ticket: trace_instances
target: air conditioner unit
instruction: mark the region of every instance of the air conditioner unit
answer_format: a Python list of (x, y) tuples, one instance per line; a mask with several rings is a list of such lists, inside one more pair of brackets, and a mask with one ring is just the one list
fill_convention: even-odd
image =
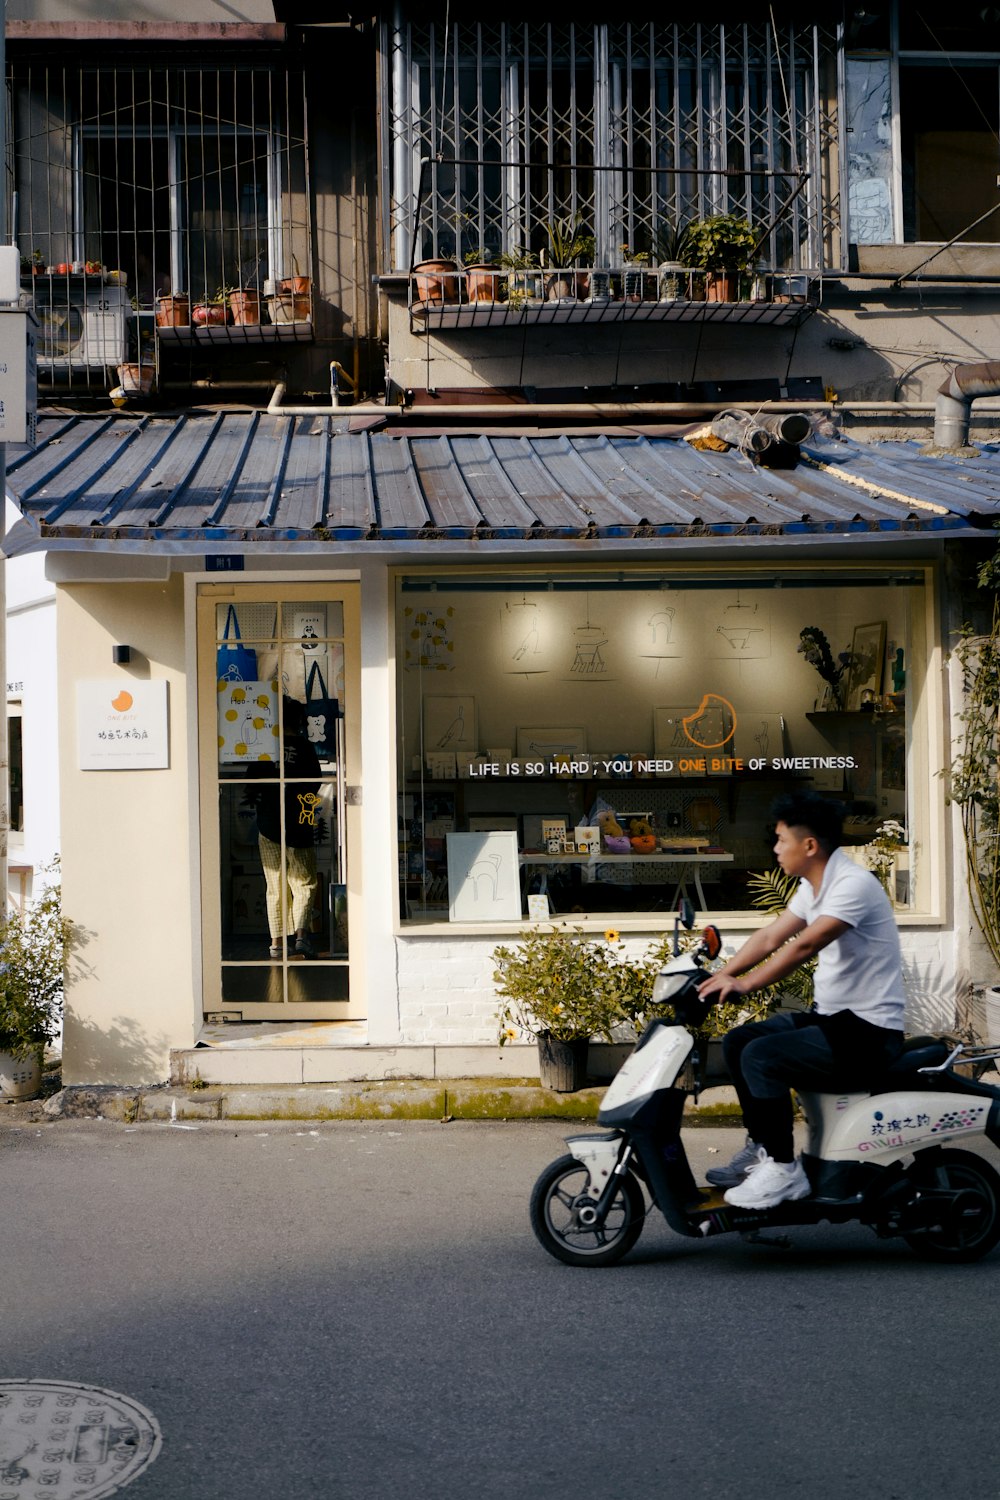
[(38, 341), (38, 366), (41, 371), (84, 375), (114, 368), (128, 359), (128, 320), (131, 308), (127, 287), (116, 284), (95, 284), (95, 277), (55, 277), (33, 279), (34, 309), (39, 322)]

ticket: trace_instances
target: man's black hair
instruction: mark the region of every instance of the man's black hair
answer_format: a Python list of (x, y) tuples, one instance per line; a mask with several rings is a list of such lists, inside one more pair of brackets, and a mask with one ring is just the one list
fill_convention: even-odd
[(843, 825), (846, 810), (842, 803), (826, 799), (813, 792), (786, 793), (776, 799), (771, 806), (771, 817), (775, 824), (781, 822), (790, 828), (803, 828), (815, 838), (825, 854), (830, 855), (842, 843)]

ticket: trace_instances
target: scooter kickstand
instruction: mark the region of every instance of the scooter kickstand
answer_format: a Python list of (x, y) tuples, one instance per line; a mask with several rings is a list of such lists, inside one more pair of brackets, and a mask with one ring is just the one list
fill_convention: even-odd
[(775, 1248), (788, 1249), (792, 1248), (793, 1242), (790, 1237), (784, 1235), (770, 1236), (764, 1235), (758, 1230), (749, 1230), (740, 1232), (740, 1238), (746, 1243), (758, 1245), (763, 1245)]

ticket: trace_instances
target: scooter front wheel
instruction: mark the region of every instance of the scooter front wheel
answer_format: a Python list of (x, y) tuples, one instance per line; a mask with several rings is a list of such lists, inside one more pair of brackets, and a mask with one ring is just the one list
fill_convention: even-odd
[(551, 1255), (567, 1264), (581, 1266), (608, 1266), (621, 1260), (639, 1239), (646, 1211), (642, 1189), (629, 1171), (620, 1177), (603, 1223), (597, 1226), (591, 1219), (595, 1201), (587, 1191), (589, 1176), (587, 1168), (575, 1157), (567, 1155), (552, 1163), (540, 1176), (533, 1189), (530, 1205), (531, 1224), (538, 1241)]
[(921, 1163), (919, 1156), (909, 1172), (908, 1177), (931, 1190), (939, 1189), (951, 1192), (966, 1190), (980, 1200), (976, 1211), (959, 1221), (926, 1231), (904, 1235), (905, 1241), (918, 1257), (937, 1262), (963, 1263), (978, 1260), (992, 1250), (1000, 1240), (1000, 1175), (986, 1162), (975, 1154), (958, 1150), (943, 1150), (935, 1154), (932, 1163)]

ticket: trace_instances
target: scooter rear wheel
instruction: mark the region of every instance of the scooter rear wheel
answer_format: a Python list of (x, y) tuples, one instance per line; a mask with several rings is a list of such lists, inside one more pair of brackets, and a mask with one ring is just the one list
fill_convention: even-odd
[(958, 1263), (975, 1261), (984, 1256), (1000, 1242), (1000, 1175), (986, 1162), (974, 1154), (958, 1150), (944, 1150), (934, 1156), (933, 1163), (922, 1164), (918, 1158), (908, 1174), (911, 1179), (928, 1187), (949, 1191), (968, 1190), (983, 1200), (983, 1210), (967, 1223), (944, 1226), (939, 1230), (903, 1235), (904, 1240), (918, 1257), (929, 1261)]
[(595, 1201), (587, 1192), (588, 1170), (577, 1158), (567, 1155), (552, 1163), (540, 1176), (533, 1189), (530, 1205), (531, 1226), (539, 1242), (552, 1256), (570, 1265), (598, 1267), (614, 1264), (624, 1257), (637, 1241), (642, 1230), (646, 1208), (642, 1189), (630, 1172), (620, 1177), (603, 1225), (584, 1222)]

